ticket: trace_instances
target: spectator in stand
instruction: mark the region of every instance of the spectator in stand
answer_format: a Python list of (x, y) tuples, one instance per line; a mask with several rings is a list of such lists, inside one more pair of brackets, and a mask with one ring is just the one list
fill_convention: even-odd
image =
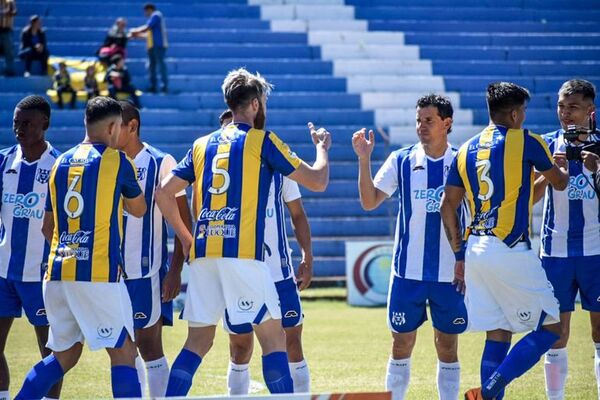
[(123, 18), (117, 18), (113, 26), (109, 30), (102, 46), (98, 51), (98, 57), (101, 62), (108, 65), (112, 56), (119, 54), (124, 58), (126, 58), (126, 48), (128, 39), (126, 29), (127, 21)]
[(62, 95), (65, 93), (71, 93), (71, 98), (70, 105), (71, 109), (75, 109), (75, 104), (77, 97), (76, 91), (72, 88), (71, 83), (70, 75), (67, 69), (65, 62), (59, 62), (59, 70), (55, 73), (54, 78), (54, 89), (56, 90), (58, 99), (58, 105), (60, 109), (64, 109), (63, 99)]
[(137, 108), (141, 108), (141, 104), (139, 98), (136, 93), (136, 88), (132, 84), (129, 72), (125, 64), (125, 60), (120, 55), (116, 55), (111, 58), (111, 67), (107, 70), (105, 80), (107, 83), (110, 97), (117, 99), (117, 93), (120, 92), (127, 93), (130, 97), (131, 100)]
[(86, 74), (84, 80), (84, 85), (87, 95), (88, 101), (95, 97), (99, 96), (99, 90), (98, 83), (95, 76), (96, 74), (96, 70), (94, 65), (89, 65), (86, 70)]
[(14, 17), (17, 13), (15, 2), (12, 0), (0, 0), (0, 54), (3, 54), (5, 58), (5, 69), (4, 74), (7, 76), (14, 76), (14, 59), (12, 39), (13, 23)]
[(155, 5), (147, 2), (144, 6), (144, 14), (149, 18), (146, 24), (130, 30), (130, 37), (135, 38), (146, 37), (147, 41), (148, 56), (149, 62), (149, 75), (150, 83), (149, 92), (156, 93), (157, 81), (156, 71), (157, 65), (160, 70), (162, 83), (161, 91), (166, 93), (168, 90), (168, 83), (167, 70), (165, 62), (165, 55), (167, 47), (167, 41), (166, 28), (163, 16), (161, 12), (157, 10)]
[(45, 32), (42, 26), (41, 18), (37, 15), (30, 16), (30, 22), (23, 30), (21, 34), (21, 40), (19, 56), (25, 63), (25, 71), (24, 76), (28, 78), (31, 74), (31, 67), (34, 60), (40, 61), (42, 65), (42, 74), (46, 74), (46, 69), (49, 56), (49, 52), (47, 48), (47, 44)]

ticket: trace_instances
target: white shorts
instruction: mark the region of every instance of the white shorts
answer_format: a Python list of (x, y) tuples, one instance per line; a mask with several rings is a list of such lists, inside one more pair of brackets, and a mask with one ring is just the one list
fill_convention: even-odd
[(189, 266), (189, 278), (182, 319), (189, 321), (190, 327), (216, 325), (223, 316), (223, 309), (227, 310), (231, 323), (236, 325), (245, 323), (258, 324), (270, 318), (281, 319), (278, 296), (274, 283), (270, 275), (268, 267), (264, 262), (246, 259), (224, 258), (201, 258), (193, 261)]
[(133, 340), (134, 336), (132, 308), (127, 289), (123, 281), (117, 283), (97, 282), (63, 281), (44, 281), (44, 299), (48, 320), (50, 324), (49, 336), (47, 347), (54, 351), (64, 351), (72, 347), (75, 343), (87, 341), (89, 348), (94, 351), (104, 348), (120, 348), (128, 335)]
[(559, 322), (559, 305), (554, 295), (552, 286), (548, 280), (539, 259), (526, 243), (519, 243), (511, 249), (499, 239), (493, 236), (477, 236), (471, 235), (468, 240), (465, 259), (465, 281), (466, 287), (465, 300), (469, 321), (469, 331), (487, 331), (502, 329), (516, 333), (539, 329), (541, 315), (547, 314), (541, 324), (545, 325)]

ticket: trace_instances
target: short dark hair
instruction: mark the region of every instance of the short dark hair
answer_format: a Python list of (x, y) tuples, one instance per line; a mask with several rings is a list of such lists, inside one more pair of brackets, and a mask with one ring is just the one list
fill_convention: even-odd
[(51, 107), (48, 101), (44, 97), (37, 95), (29, 95), (21, 100), (15, 107), (21, 110), (36, 110), (40, 112), (45, 115), (50, 120), (51, 112)]
[(29, 19), (29, 22), (32, 23), (36, 22), (36, 21), (40, 20), (40, 16), (36, 14), (32, 15), (31, 15)]
[(129, 101), (119, 101), (119, 105), (121, 106), (122, 110), (122, 114), (123, 124), (127, 124), (134, 119), (138, 121), (138, 126), (137, 133), (139, 137), (141, 125), (140, 111)]
[(144, 10), (148, 10), (148, 9), (152, 10), (156, 10), (156, 7), (154, 3), (147, 2), (149, 3), (145, 3), (143, 7)]
[(258, 73), (252, 74), (243, 68), (229, 72), (222, 85), (222, 90), (226, 104), (234, 112), (246, 106), (255, 98), (261, 99), (262, 96), (268, 96), (274, 86), (268, 82)]
[[(431, 93), (423, 96), (417, 100), (416, 107), (421, 108), (430, 107), (434, 107), (438, 110), (438, 114), (442, 120), (453, 117), (453, 108), (451, 102), (447, 97), (437, 94)], [(452, 131), (451, 126), (448, 130), (448, 134)]]
[(219, 123), (221, 126), (226, 119), (231, 119), (233, 118), (233, 114), (231, 110), (229, 109), (227, 109), (220, 114), (219, 119)]
[(93, 124), (110, 117), (118, 116), (122, 116), (122, 109), (120, 103), (109, 97), (98, 96), (88, 101), (85, 111), (85, 120), (86, 124)]
[(572, 79), (563, 83), (558, 93), (561, 95), (569, 96), (577, 94), (581, 94), (584, 99), (588, 99), (593, 102), (595, 100), (596, 90), (594, 85), (590, 82), (586, 80), (580, 79)]
[(492, 119), (501, 114), (505, 114), (510, 112), (516, 108), (521, 106), (530, 100), (530, 94), (527, 89), (514, 83), (506, 82), (496, 82), (488, 85), (487, 90), (486, 99), (490, 116)]

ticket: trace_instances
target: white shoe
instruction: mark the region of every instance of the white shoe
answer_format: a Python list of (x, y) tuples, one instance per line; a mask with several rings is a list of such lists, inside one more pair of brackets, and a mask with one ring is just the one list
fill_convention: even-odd
[(27, 71), (24, 72), (24, 77), (27, 78), (31, 76), (31, 73)]

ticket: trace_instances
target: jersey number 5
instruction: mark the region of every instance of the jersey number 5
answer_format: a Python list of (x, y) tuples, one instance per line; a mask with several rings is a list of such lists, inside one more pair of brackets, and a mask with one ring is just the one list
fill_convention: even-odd
[[(222, 159), (229, 159), (229, 152), (226, 153), (220, 153), (215, 155), (213, 159), (211, 168), (213, 176), (213, 185), (208, 189), (209, 193), (217, 195), (225, 193), (228, 189), (230, 185), (230, 176), (227, 170), (218, 166), (218, 161)], [(223, 176), (223, 184), (219, 187), (214, 187), (214, 176)]]
[[(68, 217), (73, 219), (77, 218), (82, 214), (84, 207), (84, 200), (81, 194), (74, 189), (81, 178), (79, 175), (74, 177), (74, 178), (69, 186), (67, 193), (66, 193), (63, 205), (65, 211)], [(77, 204), (74, 210), (70, 206), (73, 201)]]
[[(480, 160), (476, 162), (477, 173), (479, 180), (479, 190), (478, 199), (482, 201), (486, 201), (490, 199), (493, 195), (494, 191), (494, 185), (491, 179), (490, 174), (491, 162), (488, 160)], [(486, 186), (487, 186), (487, 190), (484, 190)]]

